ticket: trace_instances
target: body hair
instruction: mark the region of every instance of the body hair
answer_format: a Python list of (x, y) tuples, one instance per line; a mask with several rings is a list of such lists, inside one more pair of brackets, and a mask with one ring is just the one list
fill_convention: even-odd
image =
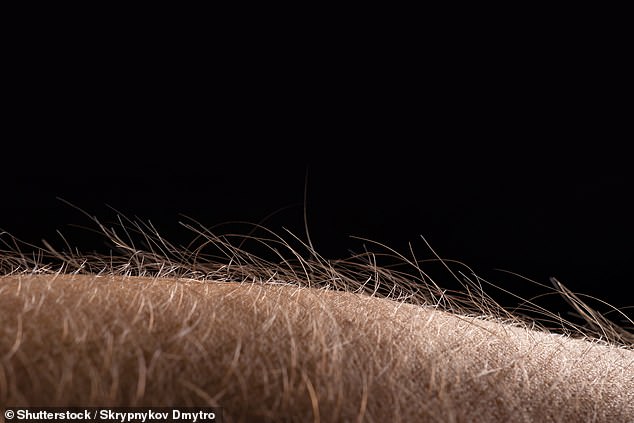
[[(181, 224), (195, 235), (190, 245), (177, 246), (162, 237), (152, 224), (119, 216), (115, 225), (105, 225), (91, 216), (95, 228), (110, 243), (113, 253), (82, 253), (67, 242), (62, 250), (45, 241), (42, 247), (27, 245), (5, 233), (0, 238), (5, 246), (0, 257), (0, 406), (186, 406), (223, 406), (226, 421), (320, 421), (327, 422), (422, 421), (439, 422), (634, 421), (634, 338), (628, 328), (614, 323), (589, 305), (586, 299), (554, 278), (552, 291), (566, 300), (586, 324), (573, 323), (527, 299), (516, 311), (503, 308), (485, 292), (484, 286), (493, 286), (463, 264), (440, 258), (428, 245), (433, 257), (420, 261), (412, 251), (406, 255), (364, 239), (379, 251), (367, 250), (343, 260), (327, 260), (311, 246), (289, 232), (282, 236), (255, 224), (257, 235), (217, 234), (192, 220)], [(459, 290), (444, 289), (429, 272), (434, 265), (463, 287)], [(614, 308), (630, 325), (633, 321)]]

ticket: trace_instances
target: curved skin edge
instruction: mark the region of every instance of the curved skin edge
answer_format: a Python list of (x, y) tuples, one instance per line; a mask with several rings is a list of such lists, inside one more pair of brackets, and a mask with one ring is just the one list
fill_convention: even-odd
[(0, 406), (133, 406), (168, 406), (207, 405), (223, 407), (225, 421), (456, 421), (544, 421), (634, 421), (634, 351), (485, 320), (358, 294), (295, 286), (113, 276), (59, 275), (26, 275), (0, 276)]

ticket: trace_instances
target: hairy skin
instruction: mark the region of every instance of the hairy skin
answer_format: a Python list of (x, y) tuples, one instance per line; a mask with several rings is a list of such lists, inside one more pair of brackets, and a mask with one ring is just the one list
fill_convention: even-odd
[(0, 406), (46, 405), (117, 406), (131, 405), (164, 406), (207, 405), (223, 407), (226, 421), (363, 422), (634, 422), (634, 350), (547, 333), (488, 319), (455, 314), (428, 307), (362, 294), (316, 288), (274, 283), (229, 283), (188, 279), (27, 273), (0, 276)]

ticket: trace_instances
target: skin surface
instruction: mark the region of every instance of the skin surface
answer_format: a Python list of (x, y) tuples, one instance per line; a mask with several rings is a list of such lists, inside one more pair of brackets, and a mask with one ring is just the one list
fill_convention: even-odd
[(634, 422), (634, 350), (541, 332), (482, 318), (462, 316), (422, 306), (354, 293), (282, 284), (203, 282), (183, 279), (51, 274), (14, 274), (0, 278), (0, 406), (50, 405), (113, 406), (177, 406), (196, 405), (223, 406), (225, 421), (362, 422)]

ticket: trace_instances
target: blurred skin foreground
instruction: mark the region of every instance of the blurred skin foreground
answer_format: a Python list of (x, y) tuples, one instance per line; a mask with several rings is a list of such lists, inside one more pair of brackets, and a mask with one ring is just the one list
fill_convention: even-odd
[(164, 278), (23, 273), (0, 277), (0, 407), (29, 405), (48, 406), (223, 406), (224, 421), (371, 422), (634, 422), (634, 350), (537, 331), (489, 319), (461, 316), (432, 308), (363, 294), (275, 283), (231, 283)]

